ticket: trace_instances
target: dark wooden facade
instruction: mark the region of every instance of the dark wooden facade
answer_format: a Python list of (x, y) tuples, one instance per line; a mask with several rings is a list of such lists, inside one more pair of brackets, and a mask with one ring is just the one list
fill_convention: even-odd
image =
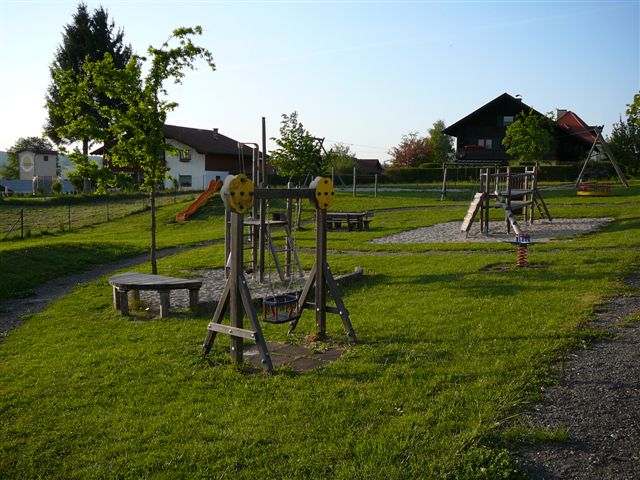
[[(468, 162), (478, 162), (489, 161), (506, 163), (513, 158), (507, 154), (502, 144), (507, 128), (521, 113), (531, 111), (535, 114), (543, 115), (527, 105), (519, 98), (504, 93), (445, 129), (444, 133), (457, 138), (456, 155), (457, 160)], [(550, 151), (543, 160), (559, 163), (574, 163), (583, 161), (591, 145), (587, 139), (568, 130), (562, 124), (554, 123), (553, 136), (553, 142)]]

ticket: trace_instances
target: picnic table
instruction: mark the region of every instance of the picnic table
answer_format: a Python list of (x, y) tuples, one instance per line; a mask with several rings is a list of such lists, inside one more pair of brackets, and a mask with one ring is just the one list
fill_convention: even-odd
[(137, 292), (142, 290), (151, 291), (158, 291), (160, 298), (160, 318), (165, 318), (168, 314), (170, 303), (170, 290), (189, 289), (189, 304), (191, 309), (194, 309), (198, 303), (199, 290), (202, 285), (202, 279), (186, 279), (160, 275), (144, 274), (136, 272), (127, 272), (109, 277), (109, 283), (113, 289), (113, 294), (114, 308), (121, 311), (122, 316), (129, 315), (128, 291)]
[(327, 218), (327, 228), (330, 230), (338, 230), (342, 228), (342, 224), (345, 223), (348, 231), (357, 230), (368, 230), (374, 212), (368, 211), (364, 211), (362, 212), (327, 212), (326, 216)]

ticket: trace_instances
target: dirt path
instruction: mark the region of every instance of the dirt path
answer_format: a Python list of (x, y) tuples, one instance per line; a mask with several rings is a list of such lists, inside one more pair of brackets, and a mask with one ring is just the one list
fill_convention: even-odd
[(597, 314), (592, 327), (610, 332), (616, 336), (614, 340), (597, 341), (590, 348), (571, 353), (564, 367), (564, 377), (560, 385), (547, 389), (544, 393), (546, 401), (536, 407), (529, 415), (534, 425), (548, 429), (567, 428), (567, 440), (560, 443), (537, 444), (512, 452), (527, 473), (537, 479), (590, 479), (627, 480), (640, 479), (640, 322), (623, 322), (628, 317), (640, 315), (640, 273), (627, 281), (635, 289), (632, 295), (618, 296), (607, 302)]

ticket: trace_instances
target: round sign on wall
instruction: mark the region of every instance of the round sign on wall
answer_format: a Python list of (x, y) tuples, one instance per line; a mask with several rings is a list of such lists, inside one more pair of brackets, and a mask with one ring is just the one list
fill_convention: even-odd
[(28, 172), (32, 170), (34, 166), (34, 161), (33, 156), (27, 154), (22, 157), (20, 161), (20, 166), (22, 170)]

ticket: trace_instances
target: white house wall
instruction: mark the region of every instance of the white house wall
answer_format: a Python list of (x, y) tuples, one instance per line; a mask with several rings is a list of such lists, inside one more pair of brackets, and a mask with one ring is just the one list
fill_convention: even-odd
[(205, 171), (205, 155), (198, 152), (186, 145), (172, 139), (167, 139), (167, 143), (174, 145), (177, 149), (189, 149), (191, 152), (191, 159), (187, 162), (181, 162), (178, 155), (173, 155), (167, 152), (165, 156), (166, 162), (168, 168), (167, 177), (164, 183), (165, 188), (169, 189), (173, 187), (173, 179), (179, 182), (180, 176), (191, 176), (191, 187), (180, 186), (180, 190), (203, 190), (207, 188), (210, 181), (219, 177), (222, 181), (230, 173), (227, 171)]
[(57, 158), (57, 154), (39, 154), (29, 151), (24, 151), (19, 153), (19, 180), (30, 180), (35, 177), (47, 177), (51, 178), (56, 177)]

